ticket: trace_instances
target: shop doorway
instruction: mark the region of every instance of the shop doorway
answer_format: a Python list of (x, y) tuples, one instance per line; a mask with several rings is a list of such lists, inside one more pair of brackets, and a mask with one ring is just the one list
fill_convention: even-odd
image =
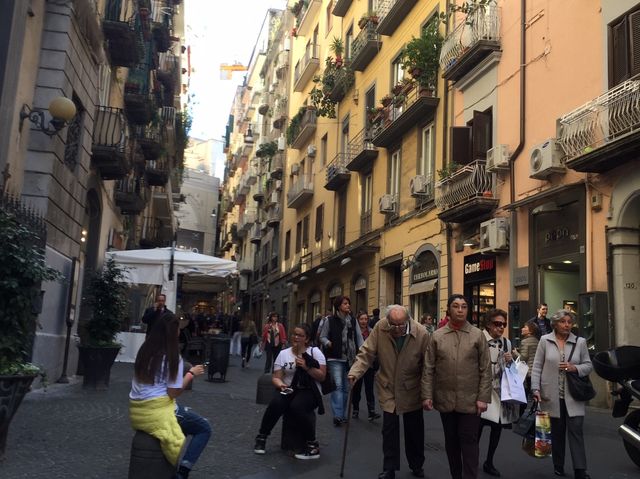
[(577, 311), (578, 297), (581, 288), (580, 273), (579, 265), (569, 262), (564, 263), (550, 263), (539, 266), (539, 280), (540, 302), (547, 303), (549, 310), (549, 316), (559, 309), (568, 309), (576, 313)]
[(464, 295), (472, 301), (472, 307), (470, 310), (468, 319), (470, 323), (479, 328), (484, 328), (485, 324), (485, 317), (488, 312), (496, 308), (495, 299), (495, 282), (487, 282), (485, 283), (478, 283), (468, 285)]

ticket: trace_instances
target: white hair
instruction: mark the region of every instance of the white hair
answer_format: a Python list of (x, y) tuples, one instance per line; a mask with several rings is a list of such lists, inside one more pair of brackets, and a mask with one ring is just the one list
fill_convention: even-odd
[(385, 312), (385, 316), (388, 320), (392, 310), (401, 310), (402, 312), (406, 317), (408, 321), (412, 320), (412, 318), (408, 309), (404, 306), (397, 304), (387, 305)]

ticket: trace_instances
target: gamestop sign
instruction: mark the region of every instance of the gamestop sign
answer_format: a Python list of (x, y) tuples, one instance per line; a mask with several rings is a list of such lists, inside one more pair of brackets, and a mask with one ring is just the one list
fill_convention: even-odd
[(464, 257), (464, 274), (465, 282), (473, 282), (491, 279), (495, 279), (496, 265), (496, 255), (475, 254)]

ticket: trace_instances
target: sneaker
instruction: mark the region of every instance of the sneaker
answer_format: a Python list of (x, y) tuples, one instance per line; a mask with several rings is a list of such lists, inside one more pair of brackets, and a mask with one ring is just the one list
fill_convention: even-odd
[(369, 411), (368, 417), (368, 421), (372, 421), (381, 417), (380, 414), (379, 414), (374, 411)]
[(320, 455), (319, 450), (319, 446), (317, 441), (311, 441), (307, 443), (304, 453), (299, 453), (294, 456), (296, 459), (305, 460), (315, 459), (319, 459)]
[(354, 419), (358, 419), (359, 415), (359, 410), (353, 410), (352, 414), (352, 418)]
[(254, 453), (259, 454), (265, 454), (266, 452), (266, 440), (267, 436), (262, 434), (258, 434), (255, 440)]

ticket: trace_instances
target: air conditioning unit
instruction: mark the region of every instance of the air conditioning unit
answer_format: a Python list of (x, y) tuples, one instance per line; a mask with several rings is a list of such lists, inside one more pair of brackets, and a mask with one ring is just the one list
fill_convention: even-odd
[(432, 195), (432, 191), (431, 184), (428, 177), (424, 175), (417, 175), (410, 180), (410, 184), (411, 196), (415, 197), (430, 196)]
[(279, 193), (276, 191), (275, 191), (271, 193), (271, 203), (276, 204), (278, 203), (279, 197)]
[(291, 165), (291, 175), (297, 175), (299, 172), (299, 163), (295, 163)]
[(276, 191), (282, 191), (282, 180), (276, 180), (275, 183), (275, 187)]
[(317, 150), (315, 145), (309, 145), (307, 148), (307, 156), (311, 157), (315, 157), (316, 155)]
[(286, 147), (286, 140), (284, 136), (280, 136), (277, 141), (277, 146), (279, 151), (284, 151)]
[(488, 172), (509, 171), (509, 158), (508, 145), (502, 144), (496, 146), (492, 148), (487, 151), (486, 169)]
[(503, 252), (508, 251), (509, 222), (507, 218), (493, 218), (493, 219), (480, 223), (480, 243), (479, 248), (480, 252)]
[(380, 213), (388, 214), (389, 213), (395, 213), (395, 207), (396, 203), (394, 195), (389, 194), (385, 194), (380, 197), (379, 202), (379, 209)]
[(565, 170), (563, 159), (563, 151), (553, 138), (532, 148), (530, 156), (530, 177), (537, 179), (545, 179), (555, 173), (563, 173)]

